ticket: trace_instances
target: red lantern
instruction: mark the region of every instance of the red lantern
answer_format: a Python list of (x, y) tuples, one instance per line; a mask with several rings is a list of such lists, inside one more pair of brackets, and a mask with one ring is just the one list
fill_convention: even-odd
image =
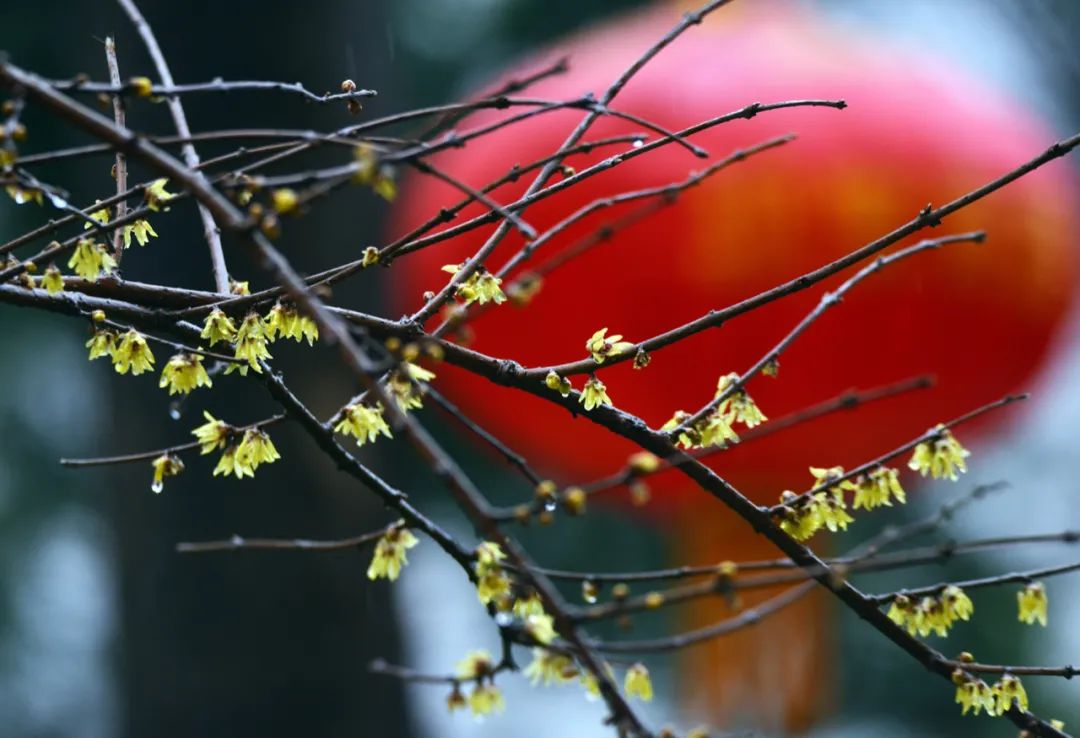
[[(682, 193), (675, 202), (558, 268), (524, 310), (508, 305), (486, 310), (473, 323), (476, 350), (534, 367), (585, 358), (585, 341), (600, 327), (638, 341), (749, 297), (833, 260), (911, 220), (928, 202), (940, 205), (1013, 169), (1055, 140), (1032, 114), (993, 86), (942, 61), (865, 35), (846, 32), (794, 7), (769, 5), (721, 10), (702, 26), (691, 29), (644, 67), (612, 105), (675, 130), (755, 102), (843, 97), (849, 109), (799, 108), (765, 113), (710, 129), (692, 138), (715, 158), (783, 133), (796, 133), (797, 141), (743, 161)], [(824, 418), (721, 453), (710, 464), (757, 502), (775, 502), (782, 490), (809, 487), (808, 466), (857, 465), (960, 413), (1031, 384), (1070, 305), (1076, 281), (1074, 183), (1066, 165), (1058, 161), (948, 218), (926, 237), (983, 229), (989, 236), (985, 245), (960, 244), (914, 257), (871, 278), (825, 315), (783, 356), (778, 378), (754, 378), (747, 388), (765, 414), (775, 418), (853, 387), (865, 388), (924, 374), (936, 375), (936, 387)], [(785, 610), (765, 624), (686, 652), (691, 675), (682, 691), (707, 704), (711, 714), (798, 729), (820, 712), (829, 680), (820, 672), (829, 661), (822, 597)], [(849, 272), (655, 353), (648, 367), (636, 372), (629, 362), (600, 371), (614, 404), (658, 427), (680, 409), (695, 410), (711, 398), (721, 374), (745, 371)], [(436, 384), (480, 422), (555, 478), (570, 483), (617, 471), (635, 448), (593, 424), (553, 405), (443, 366)], [(565, 54), (571, 70), (528, 89), (527, 96), (560, 99), (601, 92), (639, 55), (679, 20), (672, 7), (664, 6), (584, 31), (506, 76), (520, 77)], [(775, 550), (712, 499), (672, 473), (657, 478), (646, 514), (676, 530), (681, 562), (695, 564), (776, 556)], [(432, 163), (475, 188), (555, 151), (582, 115), (579, 110), (542, 114), (434, 158)], [(521, 217), (541, 231), (599, 197), (683, 180), (708, 164), (675, 143), (587, 180), (525, 210)], [(438, 290), (448, 279), (439, 268), (470, 256), (491, 232), (493, 225), (402, 258), (394, 268), (396, 308), (415, 311), (425, 290)], [(459, 191), (431, 177), (412, 177), (402, 188), (396, 230), (416, 225), (462, 197)], [(537, 251), (524, 270), (544, 261), (630, 209), (603, 210)], [(606, 116), (593, 125), (586, 141), (643, 130), (641, 126)], [(695, 609), (685, 624), (694, 628), (730, 615), (718, 603)], [(629, 146), (623, 144), (569, 157), (565, 164), (579, 169)], [(524, 244), (513, 232), (487, 262), (494, 271)], [(502, 204), (520, 197), (531, 175), (490, 193)], [(460, 131), (521, 111), (480, 112), (458, 125)], [(485, 211), (474, 203), (459, 220)], [(972, 427), (956, 430), (969, 441)]]

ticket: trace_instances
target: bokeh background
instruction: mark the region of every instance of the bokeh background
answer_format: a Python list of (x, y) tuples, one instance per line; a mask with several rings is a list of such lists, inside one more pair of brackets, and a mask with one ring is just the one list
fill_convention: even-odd
[[(367, 553), (179, 556), (175, 543), (241, 534), (327, 538), (354, 534), (386, 521), (385, 512), (336, 472), (296, 430), (283, 426), (273, 435), (286, 460), (244, 484), (212, 480), (206, 463), (195, 462), (160, 495), (151, 495), (146, 465), (78, 471), (61, 468), (56, 459), (142, 450), (184, 441), (199, 414), (182, 405), (174, 423), (168, 402), (151, 381), (120, 380), (105, 364), (85, 362), (85, 325), (28, 311), (0, 306), (0, 665), (0, 736), (372, 736), (602, 735), (599, 709), (573, 690), (542, 692), (505, 683), (510, 711), (481, 725), (464, 715), (446, 717), (440, 688), (412, 688), (367, 672), (373, 657), (444, 672), (469, 648), (498, 645), (463, 578), (425, 545), (415, 550), (409, 574), (394, 588), (366, 581)], [(291, 2), (142, 2), (179, 81), (257, 78), (300, 80), (314, 90), (334, 89), (345, 76), (379, 90), (365, 116), (456, 99), (533, 46), (643, 2), (623, 0), (382, 0)], [(1080, 6), (1069, 0), (824, 0), (811, 4), (840, 23), (925, 46), (1005, 85), (1064, 134), (1080, 130), (1080, 61), (1074, 41), (1080, 28)], [(1080, 420), (1080, 342), (1075, 322), (1019, 426), (979, 454), (986, 458), (965, 484), (1011, 478), (1016, 487), (956, 519), (948, 534), (958, 537), (1014, 531), (1018, 519), (1033, 533), (1080, 526), (1075, 483), (1075, 447)], [(949, 688), (933, 681), (852, 618), (842, 628), (842, 680), (838, 710), (819, 735), (943, 736), (1015, 734), (1003, 721), (960, 719)], [(117, 36), (122, 75), (154, 74), (130, 26), (113, 3), (51, 2), (0, 5), (0, 45), (15, 62), (50, 76), (105, 75), (102, 38)], [(966, 647), (1034, 663), (1080, 662), (1080, 587), (1063, 579), (1053, 584), (1053, 629), (1017, 631), (1011, 590), (980, 598), (980, 621), (959, 633)], [(609, 509), (596, 512), (574, 538), (529, 538), (540, 559), (555, 565), (589, 559), (602, 571), (661, 563), (664, 544), (652, 530)], [(300, 269), (341, 261), (379, 239), (386, 207), (365, 198), (330, 202), (284, 245)], [(268, 125), (329, 129), (345, 124), (345, 113), (267, 94), (192, 98), (186, 105), (193, 128)], [(192, 212), (179, 208), (162, 225), (156, 248), (129, 252), (124, 272), (134, 278), (192, 285), (207, 285), (204, 248)], [(352, 388), (330, 351), (302, 363), (283, 353), (280, 365), (317, 410), (328, 410)], [(1074, 683), (1031, 679), (1028, 684), (1039, 712), (1080, 726), (1080, 692)], [(40, 173), (69, 187), (80, 203), (112, 187), (107, 158), (86, 165), (53, 167)], [(215, 392), (207, 407), (217, 416), (245, 423), (267, 412), (262, 391), (233, 382), (227, 395)], [(1075, 558), (1042, 549), (984, 558), (948, 570), (962, 576)], [(387, 452), (374, 464), (395, 483), (440, 506), (432, 480)], [(27, 115), (33, 151), (73, 144), (85, 139), (32, 110)], [(0, 238), (37, 225), (41, 211), (7, 205), (0, 209)], [(338, 295), (354, 304), (376, 310), (379, 285), (359, 279)], [(653, 668), (662, 697), (647, 710), (657, 721), (670, 718), (662, 661)], [(882, 591), (940, 575), (932, 570), (876, 579)], [(926, 515), (952, 488), (930, 495), (893, 517)], [(145, 112), (137, 123), (150, 130), (170, 130), (164, 110)], [(232, 271), (262, 285), (260, 270), (237, 259)], [(444, 427), (439, 435), (456, 453), (474, 453)], [(485, 482), (497, 483), (502, 470), (480, 463)], [(451, 508), (434, 508), (451, 524), (466, 529)], [(594, 545), (633, 538), (635, 546)], [(655, 618), (639, 634), (666, 627)]]

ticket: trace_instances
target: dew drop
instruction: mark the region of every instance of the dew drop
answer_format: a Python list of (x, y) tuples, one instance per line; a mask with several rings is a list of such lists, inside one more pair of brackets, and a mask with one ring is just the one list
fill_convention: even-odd
[(151, 486), (151, 490), (156, 494), (162, 493), (163, 488), (163, 481), (159, 480), (154, 480)]
[(632, 147), (636, 149), (639, 149), (643, 147), (644, 143), (643, 139), (638, 139), (633, 142)]
[(510, 625), (513, 621), (513, 616), (510, 612), (500, 611), (495, 614), (494, 619), (495, 623), (500, 627), (505, 627)]

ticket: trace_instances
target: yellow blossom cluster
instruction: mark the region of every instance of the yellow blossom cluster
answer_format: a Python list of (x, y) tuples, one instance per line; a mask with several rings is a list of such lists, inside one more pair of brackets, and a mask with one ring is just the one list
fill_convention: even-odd
[(925, 477), (946, 478), (952, 481), (957, 481), (959, 473), (967, 472), (965, 460), (970, 454), (943, 425), (938, 424), (931, 432), (935, 434), (936, 438), (918, 444), (908, 465), (913, 470)]
[(623, 336), (618, 334), (606, 337), (607, 330), (606, 326), (595, 332), (586, 342), (586, 348), (596, 363), (601, 365), (608, 357), (624, 353), (634, 348), (634, 343), (622, 341)]
[(1044, 585), (1039, 582), (1032, 582), (1017, 593), (1018, 607), (1018, 617), (1019, 621), (1030, 625), (1038, 622), (1041, 626), (1046, 627), (1048, 620), (1048, 599)]
[(153, 477), (151, 488), (154, 493), (160, 493), (163, 489), (165, 477), (179, 475), (184, 469), (184, 465), (180, 458), (170, 453), (165, 453), (155, 458), (151, 463), (153, 471)]
[(416, 383), (429, 382), (436, 377), (435, 373), (408, 361), (402, 361), (400, 367), (391, 373), (387, 380), (387, 388), (401, 411), (405, 412), (422, 407), (423, 388)]
[(159, 383), (159, 387), (163, 388), (168, 387), (170, 396), (174, 394), (188, 394), (193, 390), (199, 387), (212, 387), (212, 382), (203, 364), (203, 357), (197, 354), (187, 353), (180, 353), (171, 357), (163, 369)]
[(122, 375), (130, 371), (132, 375), (138, 375), (153, 368), (155, 359), (143, 335), (133, 329), (127, 331), (121, 336), (109, 329), (98, 330), (85, 344), (89, 351), (89, 359), (93, 360), (105, 356), (110, 356), (116, 371)]
[(79, 240), (68, 262), (68, 266), (79, 276), (91, 282), (95, 281), (104, 274), (114, 269), (117, 265), (115, 260), (104, 245), (88, 238)]
[(253, 477), (255, 471), (261, 464), (273, 462), (281, 458), (268, 435), (260, 429), (252, 428), (245, 430), (239, 442), (231, 442), (240, 431), (204, 411), (203, 415), (207, 422), (191, 431), (200, 445), (201, 454), (206, 455), (219, 448), (225, 448), (213, 472), (213, 476), (234, 474), (239, 480), (245, 476)]
[(383, 409), (381, 403), (371, 406), (361, 403), (346, 405), (341, 412), (341, 419), (334, 429), (336, 433), (356, 437), (358, 447), (375, 442), (380, 434), (389, 438), (392, 437), (391, 430), (383, 418)]
[(824, 527), (833, 533), (845, 529), (855, 520), (848, 514), (843, 492), (835, 487), (832, 491), (817, 492), (798, 502), (798, 496), (790, 491), (783, 492), (780, 498), (783, 507), (780, 513), (780, 528), (796, 540), (806, 541)]
[(380, 578), (385, 578), (394, 581), (399, 577), (401, 569), (407, 564), (407, 550), (417, 545), (419, 541), (404, 525), (404, 521), (400, 521), (392, 527), (389, 528), (377, 542), (367, 573), (368, 579), (373, 580)]
[[(463, 301), (465, 305), (475, 302), (481, 304), (491, 302), (497, 305), (502, 304), (507, 299), (501, 288), (502, 280), (489, 272), (482, 266), (474, 271), (466, 280), (457, 286), (455, 296)], [(463, 264), (442, 266), (442, 271), (452, 274), (456, 274), (463, 268)]]
[(906, 494), (899, 480), (899, 470), (881, 466), (867, 474), (859, 475), (854, 481), (854, 495), (853, 508), (870, 510), (880, 506), (892, 506), (893, 499), (902, 504), (906, 504)]
[[(733, 427), (734, 423), (741, 422), (748, 428), (752, 428), (764, 422), (766, 418), (746, 391), (740, 388), (720, 402), (708, 416), (688, 427), (683, 427), (693, 415), (681, 410), (677, 411), (659, 430), (672, 433), (678, 430), (676, 441), (677, 445), (683, 448), (706, 448), (712, 446), (725, 446), (729, 443), (739, 443), (739, 438)], [(731, 373), (720, 377), (714, 399), (722, 397), (739, 378), (737, 374)]]
[(532, 649), (532, 660), (524, 670), (524, 674), (534, 686), (541, 683), (545, 686), (568, 683), (576, 679), (579, 675), (579, 671), (575, 663), (569, 656), (546, 649), (537, 647)]
[(54, 265), (50, 265), (45, 271), (41, 279), (41, 287), (45, 289), (50, 295), (54, 295), (64, 290), (64, 285), (63, 278), (60, 271)]
[[(234, 356), (239, 361), (246, 361), (249, 367), (260, 373), (262, 372), (260, 361), (272, 358), (267, 348), (268, 341), (264, 324), (258, 313), (252, 312), (247, 314), (236, 332), (234, 343)], [(241, 372), (246, 374), (246, 368)]]
[[(145, 246), (148, 242), (150, 237), (157, 237), (158, 235), (148, 221), (144, 219), (138, 219), (133, 223), (122, 226), (123, 243), (126, 250), (130, 246), (133, 235), (140, 246)], [(110, 220), (110, 210), (106, 207), (90, 213), (88, 217), (102, 225), (107, 225)], [(92, 224), (87, 222), (84, 226), (84, 230), (92, 228)]]
[(969, 711), (976, 715), (985, 710), (989, 716), (1000, 716), (1007, 712), (1014, 704), (1021, 710), (1027, 710), (1029, 705), (1026, 691), (1019, 678), (1014, 675), (1006, 673), (991, 687), (981, 680), (957, 668), (952, 675), (952, 680), (956, 687), (955, 702), (962, 706), (962, 714), (967, 715)]
[(469, 653), (457, 666), (458, 680), (475, 682), (466, 704), (459, 687), (456, 683), (446, 704), (451, 711), (468, 706), (475, 717), (482, 717), (491, 713), (502, 712), (505, 707), (505, 702), (501, 691), (494, 683), (496, 668), (491, 656), (487, 651), (479, 650)]
[(305, 338), (311, 347), (318, 338), (318, 327), (312, 318), (299, 314), (295, 307), (278, 302), (273, 306), (264, 319), (264, 334), (268, 342), (273, 342), (280, 336), (287, 338), (292, 338), (298, 342)]
[(915, 602), (912, 598), (902, 594), (895, 597), (887, 613), (888, 618), (901, 627), (905, 628), (910, 635), (925, 637), (933, 633), (940, 637), (946, 637), (951, 627), (958, 621), (968, 621), (973, 613), (973, 604), (969, 597), (960, 587), (949, 585), (936, 596), (925, 596)]
[(511, 580), (502, 567), (500, 562), (504, 559), (506, 555), (497, 543), (486, 541), (478, 545), (475, 551), (476, 561), (474, 567), (477, 580), (476, 585), (478, 598), (483, 605), (493, 604), (500, 609), (508, 609), (511, 605)]

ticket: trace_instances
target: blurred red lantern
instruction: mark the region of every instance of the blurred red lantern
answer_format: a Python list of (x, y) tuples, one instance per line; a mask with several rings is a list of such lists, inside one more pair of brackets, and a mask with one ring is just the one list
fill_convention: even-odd
[[(679, 200), (552, 272), (526, 310), (506, 305), (486, 311), (473, 323), (476, 350), (536, 367), (585, 357), (584, 341), (601, 326), (638, 341), (745, 298), (844, 255), (912, 218), (928, 201), (940, 205), (1012, 169), (1050, 144), (1053, 136), (1029, 112), (992, 86), (942, 61), (863, 33), (846, 32), (795, 6), (767, 4), (721, 10), (701, 27), (691, 29), (641, 70), (612, 105), (675, 130), (753, 102), (843, 97), (848, 110), (802, 108), (766, 113), (713, 128), (693, 138), (715, 158), (788, 131), (798, 134), (796, 142), (736, 165), (679, 196)], [(919, 255), (872, 278), (816, 323), (783, 357), (778, 379), (754, 379), (748, 388), (766, 415), (777, 417), (853, 387), (869, 387), (923, 374), (936, 375), (937, 387), (831, 416), (719, 454), (711, 465), (757, 502), (774, 502), (782, 489), (808, 487), (807, 466), (858, 465), (948, 418), (1027, 385), (1044, 360), (1074, 294), (1076, 189), (1065, 164), (1054, 163), (949, 218), (930, 236), (984, 228), (989, 241)], [(705, 706), (711, 717), (799, 729), (819, 713), (828, 696), (825, 600), (820, 597), (789, 608), (765, 624), (687, 651), (684, 693)], [(711, 397), (720, 374), (746, 370), (846, 274), (657, 352), (642, 372), (625, 363), (600, 372), (615, 405), (659, 426), (678, 409), (695, 410)], [(558, 480), (581, 481), (618, 470), (634, 449), (608, 432), (559, 408), (443, 366), (437, 384), (479, 421)], [(640, 53), (674, 25), (678, 16), (667, 5), (583, 31), (507, 76), (520, 77), (565, 54), (571, 70), (528, 89), (528, 96), (562, 99), (603, 91)], [(681, 562), (696, 564), (776, 556), (764, 540), (675, 473), (657, 478), (647, 514), (676, 529)], [(582, 115), (579, 110), (543, 114), (436, 157), (432, 163), (476, 188), (556, 150)], [(681, 180), (707, 163), (671, 144), (535, 204), (522, 217), (541, 231), (599, 197)], [(404, 257), (394, 270), (396, 307), (411, 311), (448, 280), (439, 268), (470, 256), (491, 231), (489, 227)], [(404, 186), (396, 226), (412, 227), (461, 198), (460, 192), (431, 177), (413, 177)], [(624, 211), (607, 210), (579, 224), (536, 253), (525, 269), (548, 258)], [(730, 615), (719, 602), (693, 607), (684, 624), (694, 628)], [(587, 141), (643, 129), (607, 116), (593, 125)], [(487, 264), (494, 271), (524, 243), (514, 232)], [(532, 178), (528, 175), (491, 193), (500, 203), (514, 201)], [(491, 122), (516, 111), (486, 111), (470, 117), (460, 128)], [(579, 169), (619, 150), (618, 146), (565, 161)], [(461, 217), (484, 212), (474, 204)], [(969, 441), (970, 427), (956, 432)]]

